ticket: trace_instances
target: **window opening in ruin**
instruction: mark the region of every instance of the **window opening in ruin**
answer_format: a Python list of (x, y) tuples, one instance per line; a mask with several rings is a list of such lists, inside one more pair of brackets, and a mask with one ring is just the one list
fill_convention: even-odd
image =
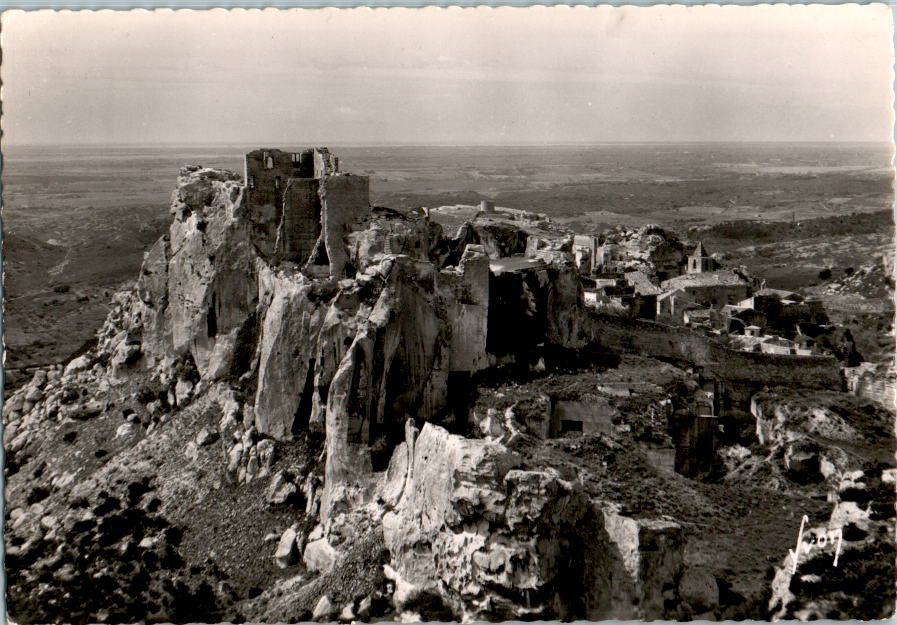
[(583, 433), (583, 422), (575, 420), (560, 420), (560, 427), (561, 433), (576, 432)]
[(256, 187), (256, 179), (254, 175), (249, 176), (249, 188), (251, 189), (255, 189)]
[(279, 191), (281, 186), (281, 179), (279, 176), (275, 178), (275, 191)]

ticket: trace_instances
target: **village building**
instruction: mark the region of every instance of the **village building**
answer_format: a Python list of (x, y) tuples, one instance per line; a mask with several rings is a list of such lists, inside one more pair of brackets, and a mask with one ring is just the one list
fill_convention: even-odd
[(681, 290), (688, 294), (697, 303), (706, 307), (720, 308), (728, 304), (734, 304), (742, 301), (751, 294), (752, 282), (738, 272), (730, 269), (686, 274), (661, 282), (661, 288), (666, 292)]
[(598, 237), (589, 235), (575, 235), (573, 243), (573, 252), (576, 265), (582, 275), (592, 275), (597, 269), (599, 252)]
[(685, 310), (695, 306), (698, 302), (685, 291), (681, 289), (675, 289), (664, 293), (656, 297), (656, 318), (661, 321), (683, 323)]
[(770, 354), (789, 355), (793, 354), (793, 343), (781, 337), (773, 336), (763, 340), (760, 344), (760, 352)]
[(765, 315), (761, 312), (750, 308), (737, 305), (725, 305), (720, 311), (719, 323), (717, 327), (729, 334), (742, 334), (747, 327), (752, 326), (763, 328), (767, 327), (767, 320)]
[(707, 254), (703, 245), (700, 241), (695, 250), (687, 259), (686, 273), (690, 274), (703, 273), (714, 271), (717, 267), (716, 261)]
[(608, 271), (616, 270), (619, 263), (623, 263), (628, 259), (625, 247), (617, 243), (605, 243), (596, 250), (596, 256), (595, 265), (599, 270)]
[(683, 323), (689, 326), (700, 326), (711, 327), (711, 310), (703, 307), (694, 307), (683, 310)]
[(630, 286), (632, 286), (637, 294), (645, 296), (655, 296), (659, 295), (663, 292), (661, 288), (653, 282), (649, 276), (644, 272), (640, 270), (634, 270), (623, 273), (623, 277)]
[(806, 335), (798, 334), (800, 335), (795, 336), (793, 340), (795, 354), (800, 355), (814, 355), (819, 353), (815, 339)]
[(626, 281), (622, 274), (599, 274), (596, 278), (582, 278), (585, 285), (583, 290), (585, 303), (599, 312), (612, 315), (633, 318), (654, 319), (656, 315), (656, 295), (641, 295)]
[(773, 308), (779, 309), (783, 306), (791, 305), (803, 302), (803, 298), (798, 294), (783, 290), (764, 288), (755, 291), (748, 297), (739, 302), (738, 305), (744, 307), (762, 311)]

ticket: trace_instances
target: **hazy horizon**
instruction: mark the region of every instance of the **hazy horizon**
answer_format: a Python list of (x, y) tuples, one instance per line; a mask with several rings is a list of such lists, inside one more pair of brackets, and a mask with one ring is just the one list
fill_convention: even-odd
[(3, 141), (5, 146), (112, 145), (133, 146), (251, 145), (418, 146), (589, 145), (630, 143), (891, 142), (893, 59), (891, 12), (886, 5), (783, 5), (674, 7), (581, 7), (264, 10), (62, 12), (8, 11), (2, 14)]
[(14, 148), (151, 148), (173, 148), (228, 147), (241, 148), (258, 146), (275, 148), (312, 145), (337, 148), (422, 147), (449, 147), (453, 148), (478, 147), (490, 148), (511, 147), (573, 147), (643, 145), (793, 145), (877, 145), (883, 147), (892, 147), (893, 143), (886, 140), (691, 140), (621, 141), (557, 142), (458, 143), (423, 143), (401, 142), (359, 143), (337, 141), (309, 142), (299, 139), (292, 142), (212, 142), (179, 143), (153, 142), (91, 143), (13, 143), (3, 142), (5, 147)]

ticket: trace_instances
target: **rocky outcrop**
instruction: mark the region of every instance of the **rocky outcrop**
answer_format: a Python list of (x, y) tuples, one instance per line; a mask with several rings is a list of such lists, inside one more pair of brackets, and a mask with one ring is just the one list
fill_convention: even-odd
[[(580, 294), (576, 274), (566, 258), (509, 272), (498, 283), (490, 277), (489, 257), (523, 252), (528, 234), (507, 223), (470, 224), (452, 240), (442, 237), (441, 228), (419, 213), (407, 215), (385, 209), (367, 210), (367, 178), (340, 174), (320, 178), (321, 235), (307, 264), (273, 264), (259, 251), (253, 219), (244, 214), (243, 188), (235, 174), (192, 166), (182, 170), (172, 202), (173, 223), (168, 235), (151, 248), (132, 296), (123, 298), (101, 333), (98, 354), (119, 380), (146, 369), (172, 390), (171, 405), (178, 405), (216, 379), (238, 379), (251, 390), (251, 408), (242, 411), (259, 435), (286, 441), (305, 429), (325, 433), (327, 449), (322, 519), (327, 519), (336, 507), (366, 502), (373, 473), (384, 470), (408, 416), (452, 427), (467, 428), (471, 375), (502, 360), (526, 360), (547, 343), (568, 347), (580, 344)], [(543, 244), (545, 251), (563, 253), (570, 246)], [(326, 258), (327, 276), (312, 270)], [(245, 454), (234, 449), (234, 464), (240, 465)]]
[(648, 224), (637, 230), (622, 228), (606, 235), (599, 256), (606, 270), (639, 270), (650, 276), (664, 279), (677, 275), (685, 261), (685, 247), (675, 233), (666, 230), (655, 224)]
[(392, 558), (386, 575), (396, 583), (396, 608), (411, 611), (428, 596), (443, 602), (458, 620), (541, 618), (550, 619), (660, 618), (671, 613), (676, 593), (671, 592), (682, 573), (683, 539), (680, 526), (672, 522), (624, 517), (613, 504), (591, 501), (578, 483), (565, 480), (555, 469), (529, 470), (522, 468), (523, 458), (495, 440), (468, 440), (428, 423), (418, 434), (410, 427), (405, 442), (397, 447), (379, 494), (388, 511), (382, 521), (385, 542)]
[[(113, 334), (100, 347), (105, 351), (115, 351), (114, 366), (119, 369), (135, 363), (138, 350), (142, 355), (145, 369), (189, 355), (203, 378), (214, 379), (232, 373), (238, 340), (256, 307), (258, 264), (249, 226), (242, 209), (242, 185), (237, 175), (219, 170), (188, 167), (181, 170), (171, 208), (174, 219), (167, 236), (159, 240), (147, 254), (132, 297), (122, 302), (123, 317), (120, 321), (106, 324), (106, 334)], [(123, 355), (119, 347), (122, 339), (131, 346)], [(126, 333), (119, 339), (114, 330)], [(101, 341), (108, 338), (101, 333)]]
[(366, 318), (358, 322), (358, 329), (329, 386), (325, 429), (327, 440), (327, 487), (323, 502), (323, 515), (328, 516), (338, 505), (353, 506), (363, 501), (372, 472), (385, 469), (392, 449), (402, 439), (405, 420), (413, 415), (420, 420), (453, 423), (457, 416), (450, 410), (449, 395), (455, 385), (455, 374), (469, 374), (488, 364), (485, 331), (488, 296), (487, 258), (476, 246), (469, 246), (458, 267), (437, 271), (432, 264), (400, 256), (387, 258), (380, 265), (383, 287), (372, 307), (365, 310)]
[(769, 604), (771, 620), (788, 619), (812, 620), (821, 619), (850, 619), (873, 620), (890, 618), (895, 608), (893, 581), (897, 572), (894, 544), (894, 468), (883, 470), (879, 467), (865, 471), (855, 471), (843, 478), (831, 494), (835, 503), (830, 517), (821, 524), (816, 520), (805, 518), (806, 524), (795, 537), (795, 546), (776, 569), (771, 586), (772, 594)]
[[(777, 380), (792, 374), (772, 358), (757, 364), (780, 373), (766, 379), (747, 367), (750, 356), (729, 357), (698, 335), (641, 324), (600, 321), (586, 313), (569, 237), (556, 236), (524, 214), (504, 210), (465, 224), (449, 239), (423, 209), (408, 214), (367, 206), (367, 178), (340, 174), (325, 150), (285, 153), (263, 150), (251, 154), (258, 177), (243, 184), (234, 173), (196, 167), (183, 168), (172, 201), (172, 228), (149, 251), (134, 289), (119, 294), (96, 342), (66, 366), (42, 370), (4, 405), (12, 559), (17, 609), (53, 621), (86, 587), (77, 572), (88, 574), (116, 611), (103, 615), (102, 595), (93, 596), (77, 618), (266, 620), (400, 617), (447, 620), (720, 618), (736, 596), (717, 574), (685, 561), (687, 534), (674, 518), (701, 528), (720, 500), (677, 475), (654, 473), (639, 451), (640, 434), (668, 424), (628, 389), (645, 386), (628, 378), (626, 394), (609, 400), (599, 371), (618, 362), (610, 348), (712, 366), (722, 379)], [(853, 441), (890, 437), (883, 415), (864, 406), (801, 406), (800, 399), (758, 396), (754, 405), (761, 448), (726, 447), (727, 487), (766, 471), (764, 485), (784, 491), (796, 485), (817, 499), (827, 490), (836, 509), (832, 519), (872, 576), (889, 572), (867, 564), (894, 513), (886, 495), (894, 480), (878, 447), (858, 465)], [(800, 561), (797, 578), (778, 571), (770, 612), (783, 615), (828, 615), (844, 597), (829, 585), (817, 601), (812, 557)], [(628, 241), (638, 263), (674, 266), (682, 245), (648, 227)], [(111, 582), (123, 575), (129, 585), (151, 584), (132, 608)], [(223, 563), (228, 575), (208, 569), (212, 590), (188, 582), (205, 562)], [(838, 378), (810, 369), (808, 388), (837, 386)], [(197, 610), (172, 603), (186, 592), (208, 603)], [(566, 432), (551, 420), (578, 422), (582, 432)], [(165, 586), (166, 568), (178, 568), (176, 586)], [(588, 366), (596, 379), (575, 380)], [(68, 498), (77, 498), (77, 509), (64, 513)], [(498, 375), (503, 386), (482, 393)], [(657, 371), (655, 360), (634, 372)], [(283, 205), (271, 191), (284, 189)]]

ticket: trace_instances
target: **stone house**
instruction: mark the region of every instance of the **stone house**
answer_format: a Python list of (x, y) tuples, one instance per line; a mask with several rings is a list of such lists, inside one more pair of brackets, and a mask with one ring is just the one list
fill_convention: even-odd
[(713, 272), (685, 274), (662, 282), (661, 287), (667, 292), (677, 290), (681, 290), (687, 293), (697, 304), (718, 309), (726, 305), (735, 304), (742, 301), (751, 294), (752, 286), (751, 281), (741, 274), (733, 270), (718, 270)]
[(691, 307), (696, 306), (697, 302), (684, 289), (675, 289), (664, 293), (656, 297), (656, 318), (661, 321), (682, 323), (685, 310)]
[(598, 262), (599, 251), (598, 238), (590, 235), (575, 235), (573, 242), (573, 252), (576, 265), (582, 275), (592, 275), (596, 269)]
[(763, 353), (785, 355), (789, 355), (793, 354), (793, 343), (781, 337), (773, 336), (763, 340), (760, 344), (760, 351)]
[(697, 306), (683, 310), (683, 322), (687, 325), (698, 325), (711, 326), (711, 310), (707, 308)]

